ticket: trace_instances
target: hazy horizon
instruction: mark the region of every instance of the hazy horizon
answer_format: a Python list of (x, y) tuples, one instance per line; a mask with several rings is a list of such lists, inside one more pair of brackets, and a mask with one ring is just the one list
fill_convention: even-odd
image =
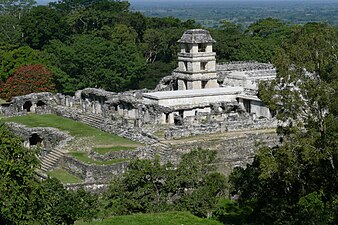
[[(171, 2), (183, 2), (181, 3), (188, 2), (277, 2), (275, 3), (282, 2), (317, 2), (324, 3), (322, 2), (329, 3), (333, 3), (338, 1), (336, 0), (183, 0), (185, 1), (179, 0), (129, 0), (129, 1), (132, 5), (133, 3), (142, 4), (142, 2), (148, 3), (151, 2), (157, 3), (162, 2), (170, 3)], [(54, 2), (58, 0), (36, 0), (38, 4), (46, 4), (50, 2)]]

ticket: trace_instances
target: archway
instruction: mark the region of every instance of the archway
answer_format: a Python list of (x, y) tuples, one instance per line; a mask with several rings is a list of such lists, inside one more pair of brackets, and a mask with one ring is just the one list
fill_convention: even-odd
[(46, 105), (46, 103), (40, 100), (37, 102), (37, 107), (39, 107), (44, 108)]
[(43, 140), (37, 133), (33, 133), (31, 137), (29, 139), (30, 146), (41, 145)]
[(23, 106), (23, 110), (27, 110), (25, 111), (30, 112), (31, 111), (32, 103), (31, 101), (26, 101)]

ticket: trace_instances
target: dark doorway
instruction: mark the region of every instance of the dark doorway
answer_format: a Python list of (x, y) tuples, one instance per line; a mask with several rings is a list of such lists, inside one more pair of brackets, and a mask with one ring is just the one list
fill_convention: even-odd
[(243, 103), (247, 113), (251, 113), (251, 101), (246, 99), (243, 99)]
[(26, 101), (23, 106), (23, 109), (27, 111), (28, 112), (32, 111), (31, 110), (31, 108), (32, 104), (31, 101)]
[(40, 100), (37, 102), (37, 107), (39, 107), (44, 108), (46, 105), (46, 103)]
[(31, 137), (29, 139), (30, 146), (41, 145), (43, 140), (38, 134), (34, 133), (33, 133)]

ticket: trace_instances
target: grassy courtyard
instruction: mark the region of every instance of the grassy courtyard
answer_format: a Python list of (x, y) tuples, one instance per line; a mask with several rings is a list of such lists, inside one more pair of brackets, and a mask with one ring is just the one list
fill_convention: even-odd
[(75, 158), (79, 160), (88, 164), (103, 165), (111, 165), (117, 163), (119, 163), (124, 162), (129, 160), (127, 159), (117, 159), (106, 161), (101, 161), (95, 160), (91, 158), (89, 158), (87, 153), (85, 152), (70, 152), (69, 154)]
[(104, 221), (88, 222), (76, 222), (75, 225), (221, 225), (222, 223), (213, 220), (200, 218), (195, 216), (190, 213), (186, 212), (167, 212), (169, 213), (147, 214), (139, 214), (124, 216), (118, 216), (103, 220)]
[(57, 178), (59, 180), (63, 183), (80, 183), (84, 181), (81, 179), (71, 174), (64, 170), (60, 169), (55, 169), (55, 170), (47, 172), (47, 175), (51, 177)]
[(137, 148), (141, 144), (116, 135), (104, 132), (100, 130), (79, 122), (52, 114), (43, 115), (33, 114), (28, 114), (30, 115), (7, 118), (2, 118), (3, 121), (9, 122), (13, 122), (23, 124), (29, 127), (52, 127), (57, 128), (63, 131), (68, 131), (70, 135), (74, 136), (76, 138), (90, 139), (93, 146), (104, 146), (113, 148), (117, 146), (122, 147)]

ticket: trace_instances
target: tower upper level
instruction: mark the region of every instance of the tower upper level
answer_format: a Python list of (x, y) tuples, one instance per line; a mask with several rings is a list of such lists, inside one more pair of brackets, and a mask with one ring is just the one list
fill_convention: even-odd
[(216, 54), (217, 53), (213, 52), (212, 46), (215, 41), (210, 35), (209, 31), (201, 29), (194, 29), (185, 31), (181, 38), (177, 41), (180, 43), (181, 50), (178, 54), (178, 67), (175, 71), (175, 73), (178, 78), (178, 90), (202, 89), (207, 88), (214, 88), (219, 86), (217, 82), (216, 67)]
[(193, 29), (185, 31), (181, 38), (178, 41), (179, 44), (180, 42), (181, 50), (180, 54), (181, 53), (193, 54), (196, 53), (212, 53), (212, 45), (215, 41), (211, 36), (209, 32), (209, 31), (201, 29)]

